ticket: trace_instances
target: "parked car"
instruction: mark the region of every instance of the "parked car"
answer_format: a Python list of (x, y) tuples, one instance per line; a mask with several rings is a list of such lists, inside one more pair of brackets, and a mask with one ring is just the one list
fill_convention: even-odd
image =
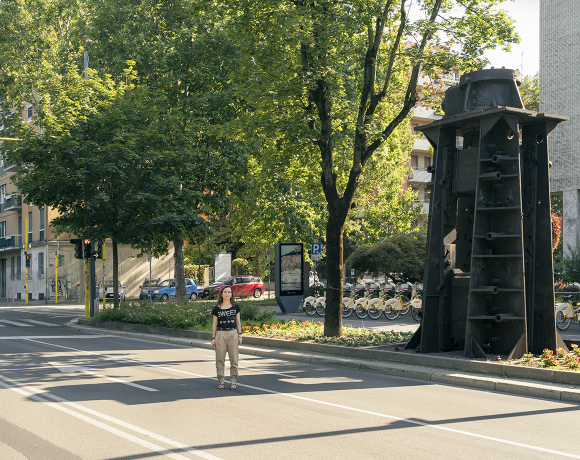
[(158, 286), (162, 279), (158, 278), (152, 279), (146, 278), (141, 286), (139, 286), (140, 290), (140, 294), (139, 298), (140, 300), (149, 298), (149, 292), (157, 286)]
[[(162, 301), (166, 301), (170, 298), (175, 298), (175, 294), (176, 288), (174, 279), (168, 279), (160, 282), (157, 287), (152, 287), (151, 294), (151, 299), (161, 299)], [(186, 296), (191, 300), (196, 300), (198, 294), (196, 281), (195, 279), (185, 278), (186, 292)]]
[(204, 298), (217, 296), (222, 288), (226, 285), (231, 286), (234, 296), (239, 297), (245, 297), (252, 296), (255, 298), (259, 298), (264, 291), (264, 284), (260, 277), (253, 276), (234, 276), (222, 282), (216, 282), (207, 287), (204, 288), (203, 293)]
[[(105, 280), (104, 282), (105, 290), (103, 288), (103, 281), (101, 280), (98, 286), (98, 297), (99, 301), (103, 301), (103, 291), (105, 291), (105, 295), (105, 299), (113, 299), (113, 289), (114, 285), (112, 280)], [(120, 301), (124, 301), (125, 299), (124, 287), (126, 287), (119, 282), (118, 292)]]

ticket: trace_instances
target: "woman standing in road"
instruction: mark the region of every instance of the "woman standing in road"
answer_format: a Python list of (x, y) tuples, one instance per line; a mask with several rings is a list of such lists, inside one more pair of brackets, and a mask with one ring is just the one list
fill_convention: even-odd
[(218, 298), (218, 302), (212, 311), (213, 318), (212, 337), (211, 345), (215, 348), (216, 354), (216, 367), (218, 382), (218, 389), (224, 389), (224, 374), (225, 356), (227, 351), (230, 362), (230, 377), (231, 389), (236, 389), (236, 384), (238, 376), (238, 349), (242, 342), (242, 338), (240, 316), (240, 308), (235, 301), (231, 286), (225, 286), (221, 291)]

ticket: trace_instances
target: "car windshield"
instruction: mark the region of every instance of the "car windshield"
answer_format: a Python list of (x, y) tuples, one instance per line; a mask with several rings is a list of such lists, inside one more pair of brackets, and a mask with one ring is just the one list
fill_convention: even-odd
[(143, 287), (156, 286), (159, 284), (160, 280), (158, 280), (152, 279), (150, 284), (149, 279), (146, 279), (143, 284)]
[[(114, 285), (112, 280), (106, 280), (104, 283), (105, 287), (110, 288), (108, 287), (113, 287)], [(120, 281), (119, 283), (119, 287), (121, 285)]]
[(165, 287), (169, 286), (172, 281), (173, 280), (169, 279), (163, 281), (158, 284), (158, 287)]

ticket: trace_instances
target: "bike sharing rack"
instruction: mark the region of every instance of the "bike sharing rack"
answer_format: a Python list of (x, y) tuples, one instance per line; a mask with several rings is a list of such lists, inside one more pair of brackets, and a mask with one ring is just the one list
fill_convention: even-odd
[(428, 171), (432, 173), (430, 206), (421, 325), (405, 348), (427, 353), (464, 348), (466, 356), (484, 358), (489, 354), (506, 355), (510, 358), (518, 358), (529, 352), (540, 354), (544, 348), (553, 349), (566, 346), (556, 330), (555, 317), (551, 228), (548, 136), (557, 125), (569, 118), (525, 110), (517, 87), (521, 82), (520, 71), (502, 68), (476, 71), (463, 75), (458, 86), (447, 89), (443, 105), (445, 117), (420, 128), (434, 149), (434, 164)]

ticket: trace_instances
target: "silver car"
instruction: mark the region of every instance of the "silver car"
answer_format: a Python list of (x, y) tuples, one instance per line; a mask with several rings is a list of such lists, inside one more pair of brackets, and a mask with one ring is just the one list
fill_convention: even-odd
[[(113, 280), (104, 280), (105, 292), (105, 297), (108, 301), (109, 299), (113, 300)], [(119, 295), (119, 299), (124, 302), (125, 297), (124, 288), (126, 287), (119, 282), (119, 288), (118, 286)], [(99, 301), (103, 301), (103, 281), (101, 280), (98, 287), (98, 297)]]

